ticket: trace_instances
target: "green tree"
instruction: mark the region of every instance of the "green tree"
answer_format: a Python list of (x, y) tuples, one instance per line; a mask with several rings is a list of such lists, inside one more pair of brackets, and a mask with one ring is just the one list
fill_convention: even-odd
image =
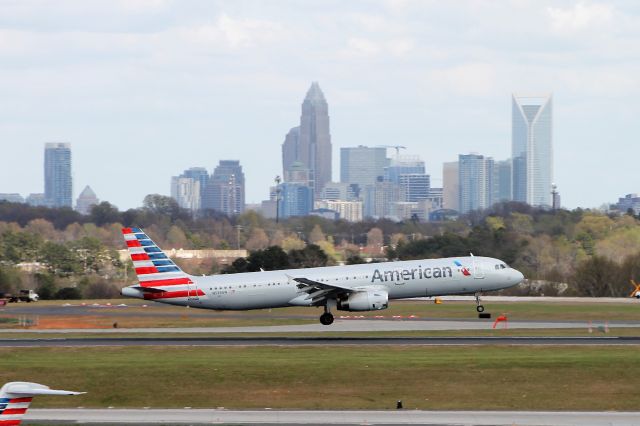
[(51, 274), (46, 274), (36, 273), (35, 278), (37, 285), (36, 291), (42, 300), (50, 300), (55, 298), (55, 294), (57, 291), (57, 287), (55, 281), (55, 277)]
[(293, 250), (289, 252), (289, 262), (292, 268), (307, 268), (327, 266), (329, 258), (325, 252), (318, 245), (310, 244), (300, 250)]
[(97, 205), (92, 206), (89, 216), (89, 220), (98, 226), (102, 226), (106, 224), (117, 223), (122, 221), (121, 215), (118, 209), (107, 201), (103, 201)]
[(74, 287), (63, 287), (57, 291), (54, 297), (55, 299), (64, 300), (78, 300), (82, 298), (82, 295), (79, 289)]
[(70, 250), (66, 245), (50, 242), (46, 242), (42, 247), (40, 253), (39, 260), (47, 265), (49, 272), (61, 276), (68, 276), (83, 271), (83, 264), (81, 259), (77, 256), (77, 252)]
[(0, 266), (0, 293), (13, 293), (17, 292), (21, 285), (21, 279), (20, 275), (17, 270), (12, 267)]
[(256, 272), (262, 270), (277, 270), (286, 269), (290, 267), (289, 259), (286, 253), (282, 248), (276, 246), (272, 246), (262, 250), (258, 250), (250, 253), (249, 257), (236, 259), (231, 265), (224, 269), (222, 273)]
[(581, 296), (596, 297), (614, 297), (619, 295), (616, 289), (615, 281), (619, 274), (616, 264), (610, 260), (599, 256), (594, 256), (584, 262), (577, 268), (575, 273), (571, 280), (572, 287), (577, 294)]

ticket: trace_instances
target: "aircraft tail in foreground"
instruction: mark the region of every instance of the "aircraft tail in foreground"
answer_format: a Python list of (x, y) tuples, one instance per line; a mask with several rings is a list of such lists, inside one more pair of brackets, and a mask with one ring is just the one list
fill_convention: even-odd
[(0, 390), (0, 426), (13, 426), (20, 425), (23, 416), (25, 415), (34, 396), (41, 395), (77, 395), (86, 393), (60, 390), (53, 390), (46, 386), (41, 384), (25, 382), (11, 382), (4, 385)]
[(138, 279), (139, 285), (122, 288), (122, 295), (153, 300), (162, 299), (173, 299), (187, 297), (196, 297), (205, 295), (202, 291), (196, 288), (191, 277), (180, 269), (140, 228), (131, 227), (121, 229)]

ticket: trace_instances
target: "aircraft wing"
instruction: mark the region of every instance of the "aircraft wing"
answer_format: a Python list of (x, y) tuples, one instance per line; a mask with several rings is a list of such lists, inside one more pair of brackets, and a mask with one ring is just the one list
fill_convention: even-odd
[(301, 277), (294, 278), (290, 277), (293, 281), (297, 282), (296, 286), (300, 292), (307, 293), (307, 299), (311, 299), (311, 303), (314, 305), (330, 296), (335, 296), (339, 294), (348, 293), (355, 291), (353, 288), (332, 284), (315, 281), (307, 278)]

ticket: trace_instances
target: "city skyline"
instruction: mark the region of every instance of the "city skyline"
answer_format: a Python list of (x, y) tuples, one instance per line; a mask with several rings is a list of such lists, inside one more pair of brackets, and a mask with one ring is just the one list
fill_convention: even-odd
[[(223, 3), (196, 2), (182, 4), (160, 1), (126, 5), (122, 3), (60, 1), (56, 6), (27, 1), (8, 4), (0, 13), (2, 77), (7, 89), (1, 100), (0, 139), (6, 155), (0, 169), (0, 193), (42, 193), (42, 143), (55, 139), (73, 144), (75, 196), (87, 183), (100, 197), (123, 209), (140, 206), (146, 193), (166, 194), (169, 177), (194, 165), (211, 169), (220, 159), (240, 159), (246, 174), (248, 203), (257, 203), (266, 197), (266, 183), (282, 172), (279, 145), (299, 114), (300, 97), (313, 81), (319, 81), (331, 105), (331, 132), (334, 160), (342, 147), (402, 144), (424, 159), (434, 187), (439, 187), (443, 163), (455, 161), (459, 153), (478, 152), (497, 159), (509, 158), (511, 142), (511, 92), (554, 92), (554, 147), (555, 179), (565, 207), (596, 207), (638, 190), (635, 170), (640, 151), (640, 125), (634, 112), (640, 109), (637, 56), (640, 50), (640, 8), (630, 1), (499, 4), (466, 2), (447, 3), (373, 2), (364, 5), (327, 2), (309, 8), (294, 4), (264, 6), (261, 2)], [(127, 171), (142, 161), (151, 166), (158, 176), (146, 185), (131, 185)], [(332, 180), (337, 181), (335, 160)]]

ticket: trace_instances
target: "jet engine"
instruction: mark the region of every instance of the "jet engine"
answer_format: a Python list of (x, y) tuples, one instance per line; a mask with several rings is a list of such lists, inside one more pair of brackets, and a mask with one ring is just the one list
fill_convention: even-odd
[(351, 293), (345, 299), (338, 300), (337, 307), (338, 310), (351, 311), (366, 311), (387, 309), (388, 305), (388, 292), (381, 290), (373, 290), (371, 291), (360, 291)]

